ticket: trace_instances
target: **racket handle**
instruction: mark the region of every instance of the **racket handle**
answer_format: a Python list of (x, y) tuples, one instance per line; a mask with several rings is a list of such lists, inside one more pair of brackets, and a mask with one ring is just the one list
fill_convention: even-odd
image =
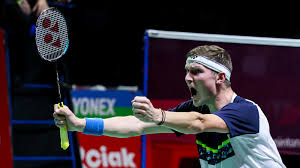
[(61, 144), (61, 148), (65, 150), (69, 147), (69, 143), (68, 134), (67, 127), (65, 126), (61, 128), (60, 129), (60, 134)]
[[(69, 147), (69, 142), (68, 133), (67, 126), (63, 126), (65, 127), (60, 128), (60, 134), (61, 144), (61, 148), (65, 150)], [(59, 109), (60, 108), (64, 107), (64, 106), (63, 102), (62, 102), (58, 104)]]

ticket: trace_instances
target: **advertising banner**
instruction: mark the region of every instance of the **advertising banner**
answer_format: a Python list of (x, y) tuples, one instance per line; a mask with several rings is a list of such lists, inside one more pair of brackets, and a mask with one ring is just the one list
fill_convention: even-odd
[(131, 104), (131, 100), (133, 100), (135, 96), (140, 96), (143, 94), (139, 91), (136, 92), (132, 91), (125, 91), (111, 90), (107, 91), (87, 90), (74, 90), (71, 92), (72, 98), (73, 108), (75, 115), (81, 118), (87, 117), (92, 118), (107, 118), (115, 116), (123, 116), (132, 115)]
[(78, 136), (80, 144), (80, 154), (83, 168), (96, 168), (101, 167), (110, 168), (115, 167), (122, 168), (120, 167), (136, 168), (140, 167), (141, 161), (141, 153), (140, 149), (141, 143), (141, 137), (123, 138), (113, 138), (105, 136), (95, 136), (85, 135), (81, 133), (78, 133)]
[(1, 167), (11, 168), (13, 167), (12, 162), (13, 164), (12, 157), (12, 153), (11, 136), (10, 132), (11, 132), (9, 112), (8, 88), (7, 81), (7, 75), (6, 62), (4, 33), (0, 27), (0, 83), (1, 81), (0, 88), (0, 102), (1, 112), (0, 133), (0, 159)]
[[(115, 138), (104, 136), (96, 136), (86, 135), (79, 133), (78, 134), (80, 148), (80, 152), (83, 168), (114, 167), (129, 167), (131, 168), (140, 167), (141, 161), (141, 137), (123, 138)], [(135, 96), (140, 96), (143, 94), (139, 91), (127, 91), (111, 90), (107, 91), (87, 90), (73, 90), (71, 93), (72, 98), (73, 110), (76, 115), (81, 118), (87, 117), (92, 118), (108, 118), (116, 116), (125, 116), (132, 115), (132, 111), (131, 100), (133, 100)]]

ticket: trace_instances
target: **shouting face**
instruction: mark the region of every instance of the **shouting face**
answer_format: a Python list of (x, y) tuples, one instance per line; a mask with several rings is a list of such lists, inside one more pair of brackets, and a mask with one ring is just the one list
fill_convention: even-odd
[(194, 62), (187, 62), (185, 66), (186, 72), (185, 80), (189, 88), (193, 102), (194, 105), (198, 107), (198, 106), (206, 104), (212, 102), (214, 99), (214, 95), (216, 95), (216, 73), (210, 69), (198, 63)]

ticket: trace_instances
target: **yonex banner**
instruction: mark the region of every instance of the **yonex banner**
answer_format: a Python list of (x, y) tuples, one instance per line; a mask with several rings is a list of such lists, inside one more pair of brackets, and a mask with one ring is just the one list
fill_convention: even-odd
[(139, 91), (135, 92), (131, 91), (120, 91), (114, 90), (106, 91), (84, 90), (74, 90), (71, 92), (72, 96), (73, 110), (76, 116), (82, 118), (86, 117), (95, 118), (95, 117), (108, 118), (114, 116), (126, 116), (132, 114), (131, 105), (131, 100), (133, 100), (135, 96), (140, 96), (143, 94)]

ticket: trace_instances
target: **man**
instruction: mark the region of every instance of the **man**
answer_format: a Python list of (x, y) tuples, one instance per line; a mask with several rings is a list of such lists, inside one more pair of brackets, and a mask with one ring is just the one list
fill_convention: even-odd
[(276, 146), (270, 134), (268, 121), (258, 105), (235, 94), (231, 87), (230, 78), (232, 70), (232, 65), (230, 55), (223, 49), (217, 46), (200, 46), (193, 49), (187, 54), (185, 79), (191, 93), (191, 100), (187, 101), (168, 111), (154, 108), (150, 100), (145, 97), (135, 97), (132, 101), (132, 109), (135, 116), (117, 117), (106, 119), (78, 119), (67, 107), (58, 109), (56, 104), (54, 115), (56, 123), (58, 127), (64, 126), (66, 122), (69, 130), (82, 132), (87, 134), (98, 135), (105, 135), (115, 137), (126, 137), (157, 133), (170, 133), (174, 132), (179, 136), (182, 134), (196, 134), (196, 142), (198, 146), (199, 157), (200, 163), (202, 168), (211, 167), (222, 167), (226, 168), (231, 167), (285, 167), (282, 161)]

